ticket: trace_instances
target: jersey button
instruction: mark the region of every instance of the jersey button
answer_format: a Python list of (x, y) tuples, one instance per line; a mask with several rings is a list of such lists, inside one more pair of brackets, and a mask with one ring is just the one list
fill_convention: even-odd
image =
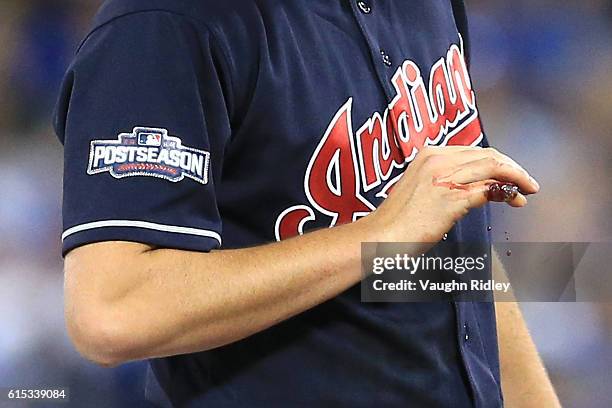
[(390, 57), (385, 51), (381, 49), (380, 51), (381, 57), (382, 55), (382, 60), (385, 65), (390, 67), (392, 64), (391, 58)]
[(464, 331), (464, 341), (467, 342), (468, 342), (470, 337), (469, 332), (469, 327), (467, 323), (464, 323), (463, 327)]
[(371, 6), (366, 2), (362, 0), (358, 0), (357, 3), (358, 7), (362, 13), (367, 14), (369, 14), (371, 11)]

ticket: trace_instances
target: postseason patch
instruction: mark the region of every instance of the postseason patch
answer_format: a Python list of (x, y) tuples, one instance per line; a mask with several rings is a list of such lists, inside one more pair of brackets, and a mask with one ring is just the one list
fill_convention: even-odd
[(116, 140), (97, 140), (91, 141), (89, 164), (87, 174), (92, 175), (107, 172), (117, 179), (133, 176), (148, 176), (161, 178), (174, 182), (180, 182), (185, 176), (203, 184), (208, 184), (209, 152), (189, 147), (183, 146), (180, 138), (168, 135), (167, 129), (136, 127), (132, 133), (121, 133)]

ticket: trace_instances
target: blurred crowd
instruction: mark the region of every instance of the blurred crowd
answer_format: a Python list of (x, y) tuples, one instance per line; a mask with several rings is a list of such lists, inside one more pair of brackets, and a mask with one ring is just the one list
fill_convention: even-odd
[[(612, 242), (612, 184), (609, 179), (612, 168), (612, 74), (612, 0), (569, 0), (562, 2), (550, 0), (467, 0), (472, 30), (472, 76), (477, 89), (481, 114), (491, 143), (530, 169), (544, 188), (521, 213), (495, 207), (493, 237), (523, 242), (557, 242), (561, 241)], [(62, 75), (100, 2), (96, 0), (1, 0), (0, 9), (0, 192), (0, 317), (0, 386), (70, 386), (75, 406), (147, 406), (143, 399), (145, 365), (136, 362), (113, 370), (101, 369), (82, 360), (73, 350), (65, 333), (62, 312), (62, 269), (59, 255), (61, 226), (61, 147), (51, 130), (51, 114)], [(612, 303), (527, 303), (522, 305), (535, 339), (565, 407), (612, 407)]]

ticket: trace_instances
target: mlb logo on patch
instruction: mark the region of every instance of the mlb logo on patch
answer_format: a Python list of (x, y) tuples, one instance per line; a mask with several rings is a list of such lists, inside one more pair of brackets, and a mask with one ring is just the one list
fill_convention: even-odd
[(92, 175), (108, 172), (116, 179), (137, 176), (148, 176), (162, 178), (172, 182), (179, 182), (186, 177), (203, 184), (207, 184), (210, 158), (209, 152), (183, 145), (180, 138), (169, 135), (167, 129), (137, 127), (130, 133), (120, 133), (116, 139), (104, 140), (92, 140), (90, 147), (89, 164), (87, 174)]
[(158, 133), (152, 133), (142, 132), (138, 134), (138, 145), (143, 146), (161, 146), (162, 136), (162, 134)]

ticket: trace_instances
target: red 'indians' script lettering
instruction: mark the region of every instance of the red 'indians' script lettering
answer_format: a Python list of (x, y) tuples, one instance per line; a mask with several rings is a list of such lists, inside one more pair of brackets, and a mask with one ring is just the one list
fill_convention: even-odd
[(462, 40), (460, 46), (452, 44), (445, 56), (432, 65), (427, 86), (418, 67), (412, 60), (406, 60), (393, 75), (391, 80), (397, 94), (383, 113), (375, 112), (354, 134), (351, 116), (353, 99), (349, 98), (335, 115), (313, 154), (304, 178), (304, 189), (310, 205), (295, 205), (282, 212), (277, 219), (275, 227), (276, 240), (280, 240), (303, 233), (304, 225), (322, 215), (331, 218), (330, 226), (352, 222), (374, 210), (375, 206), (362, 195), (372, 190), (379, 201), (385, 198), (406, 167), (423, 147), (429, 145), (459, 145), (474, 146), (480, 143), (483, 136), (474, 94), (464, 57)]

